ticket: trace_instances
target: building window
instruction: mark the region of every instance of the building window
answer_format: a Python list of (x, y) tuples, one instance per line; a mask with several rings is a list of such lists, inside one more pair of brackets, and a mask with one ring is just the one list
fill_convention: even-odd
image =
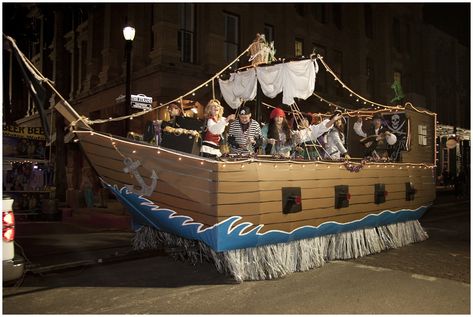
[(366, 85), (367, 91), (372, 98), (374, 94), (374, 82), (375, 84), (374, 77), (374, 68), (373, 61), (371, 58), (367, 58), (366, 61), (366, 76), (367, 80)]
[(400, 71), (394, 71), (393, 76), (393, 81), (396, 82), (394, 81), (399, 81), (399, 85), (400, 83), (401, 85), (402, 75)]
[(411, 32), (410, 28), (410, 24), (406, 24), (406, 50), (409, 55), (411, 52), (411, 36), (410, 32)]
[(365, 28), (365, 36), (371, 39), (373, 38), (373, 23), (372, 8), (370, 4), (365, 4), (364, 7)]
[(264, 32), (266, 40), (269, 43), (273, 41), (274, 41), (274, 27), (272, 25), (266, 24), (264, 26)]
[(179, 4), (179, 19), (178, 42), (178, 49), (180, 53), (180, 61), (188, 63), (194, 63), (195, 59), (195, 39), (195, 4)]
[(87, 41), (81, 41), (80, 44), (79, 48), (80, 54), (80, 58), (79, 79), (80, 77), (79, 86), (79, 91), (82, 92), (86, 90), (85, 82), (87, 74), (87, 63), (88, 65), (87, 56)]
[(228, 62), (232, 61), (238, 56), (239, 48), (239, 17), (235, 15), (227, 13), (224, 13), (225, 25), (224, 23), (225, 29), (225, 38), (224, 47), (225, 51), (224, 52), (225, 60)]
[(401, 37), (400, 26), (400, 22), (398, 18), (393, 18), (392, 29), (392, 35), (393, 45), (400, 53), (401, 49)]
[(295, 56), (298, 57), (302, 56), (303, 54), (303, 40), (298, 38), (296, 38), (295, 41)]
[[(327, 72), (326, 72), (323, 67), (319, 68), (319, 71), (316, 76), (316, 80), (315, 89), (319, 92), (326, 92), (327, 86), (326, 82), (327, 80), (327, 75), (326, 77)], [(326, 49), (324, 46), (314, 43), (313, 46), (313, 52), (320, 55), (325, 59), (327, 59), (326, 53)]]
[(418, 141), (419, 145), (427, 145), (427, 126), (425, 125), (418, 125)]
[(76, 7), (75, 10), (71, 10), (73, 15), (72, 18), (73, 22), (72, 22), (74, 27), (76, 27), (85, 22), (88, 21), (88, 9), (87, 11), (86, 6), (84, 3), (84, 7), (81, 6), (77, 9)]
[(311, 4), (311, 8), (312, 14), (317, 21), (324, 24), (327, 22), (326, 17), (326, 8), (325, 4)]
[(333, 21), (335, 26), (340, 30), (342, 29), (342, 6), (339, 4), (334, 4), (332, 5), (333, 17)]
[[(340, 80), (343, 80), (343, 53), (340, 51), (334, 50), (333, 57), (333, 66), (334, 64), (333, 70), (334, 72)], [(338, 95), (342, 95), (343, 93), (343, 89), (340, 84), (335, 86), (337, 86), (336, 90), (336, 94)]]
[(304, 17), (305, 12), (304, 11), (304, 5), (302, 4), (297, 4), (295, 5), (294, 6), (296, 11), (299, 16)]
[(152, 6), (150, 12), (149, 11), (150, 17), (150, 27), (151, 25), (149, 32), (150, 30), (150, 48), (151, 50), (155, 49), (154, 33), (152, 29), (154, 25), (154, 6)]

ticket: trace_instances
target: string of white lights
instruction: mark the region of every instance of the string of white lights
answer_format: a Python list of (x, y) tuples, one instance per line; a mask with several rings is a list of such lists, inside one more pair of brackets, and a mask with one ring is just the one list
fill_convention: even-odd
[[(384, 112), (387, 110), (385, 109), (373, 110), (369, 110), (359, 109), (357, 110), (344, 107), (337, 104), (322, 97), (316, 93), (314, 91), (313, 95), (317, 97), (321, 102), (325, 102), (326, 103), (331, 107), (337, 109), (341, 109), (343, 110), (343, 114), (348, 116), (351, 117), (363, 117), (370, 118), (372, 117), (374, 113)], [(389, 111), (390, 113), (394, 110), (390, 109)]]
[[(409, 106), (410, 107), (417, 112), (422, 113), (429, 114), (427, 115), (435, 116), (436, 118), (437, 114), (436, 113), (428, 111), (429, 110), (421, 110), (412, 105), (412, 103), (408, 102), (406, 102), (405, 107)], [(437, 121), (436, 122), (437, 124)]]
[[(332, 114), (326, 113), (312, 113), (302, 112), (303, 111), (299, 112), (304, 115), (318, 116), (321, 117), (325, 116), (329, 116)], [(261, 102), (261, 104), (265, 106), (269, 109), (270, 109), (279, 108), (277, 107), (264, 102)], [(293, 112), (292, 110), (289, 111), (282, 109), (285, 113), (290, 114), (294, 113)]]
[(334, 77), (335, 81), (339, 82), (342, 86), (342, 87), (350, 92), (350, 97), (356, 96), (353, 98), (356, 98), (356, 102), (360, 102), (360, 100), (362, 100), (363, 104), (375, 107), (375, 109), (378, 109), (378, 107), (383, 107), (383, 108), (399, 110), (403, 109), (403, 107), (399, 105), (397, 106), (391, 106), (378, 103), (370, 100), (362, 96), (354, 91), (345, 84), (337, 75), (325, 62), (322, 56), (318, 54), (316, 59), (319, 59), (326, 70)]
[(225, 160), (217, 161), (213, 159), (190, 155), (180, 152), (176, 152), (170, 149), (160, 147), (155, 145), (141, 144), (126, 140), (115, 138), (110, 135), (89, 131), (81, 131), (77, 130), (72, 132), (79, 134), (87, 134), (107, 139), (111, 142), (113, 147), (114, 147), (124, 159), (125, 155), (118, 150), (118, 143), (133, 145), (133, 155), (140, 155), (140, 149), (146, 148), (155, 150), (158, 155), (165, 153), (175, 156), (179, 162), (185, 159), (199, 163), (200, 165), (209, 164), (213, 165), (217, 164), (224, 168), (228, 165), (240, 164), (240, 168), (244, 168), (246, 165), (255, 163), (259, 165), (263, 164), (272, 163), (276, 168), (278, 165), (285, 165), (289, 164), (289, 168), (295, 165), (301, 166), (303, 168), (312, 166), (315, 167), (324, 166), (328, 168), (336, 166), (341, 166), (341, 164), (363, 165), (367, 168), (378, 168), (411, 169), (432, 169), (437, 165), (425, 163), (403, 163), (393, 162), (371, 161), (360, 162), (346, 161), (301, 161), (289, 159), (282, 160), (278, 160), (267, 158), (245, 158), (241, 160), (237, 160), (233, 161), (229, 160)]
[[(158, 106), (128, 115), (116, 117), (110, 117), (107, 119), (103, 119), (91, 120), (85, 116), (84, 120), (90, 125), (118, 121), (128, 119), (133, 120), (133, 118), (141, 116), (153, 111), (155, 111), (172, 103), (177, 102), (181, 102), (186, 97), (190, 95), (195, 96), (195, 92), (204, 87), (208, 87), (210, 82), (212, 86), (212, 95), (215, 99), (215, 79), (218, 79), (226, 71), (232, 68), (232, 65), (240, 61), (240, 58), (249, 51), (254, 43), (253, 43), (233, 60), (212, 77), (200, 85), (180, 96)], [(375, 102), (368, 99), (355, 92), (344, 83), (323, 59), (323, 56), (317, 54), (317, 59), (321, 62), (325, 69), (333, 76), (335, 80), (341, 84), (343, 88), (349, 91), (351, 97), (355, 96), (357, 102), (363, 102), (363, 104), (374, 107), (374, 110), (356, 110), (341, 106), (333, 102), (327, 100), (314, 92), (313, 95), (317, 97), (321, 101), (326, 103), (331, 107), (342, 109), (350, 116), (358, 115), (363, 116), (371, 116), (363, 112), (368, 112), (372, 113), (377, 112), (378, 109), (390, 109), (390, 111), (400, 110), (401, 111), (405, 109), (402, 105), (394, 106), (390, 106)], [(416, 111), (431, 114), (431, 112), (424, 110), (420, 110), (408, 103)]]
[(204, 87), (208, 87), (210, 82), (212, 85), (212, 94), (215, 99), (215, 87), (214, 80), (219, 78), (223, 73), (229, 69), (232, 69), (232, 65), (240, 61), (240, 58), (244, 55), (248, 53), (251, 48), (255, 43), (252, 43), (239, 55), (222, 69), (209, 79), (193, 89), (174, 99), (165, 103), (162, 103), (158, 106), (128, 115), (113, 118), (112, 116), (107, 119), (103, 119), (91, 120), (89, 118), (85, 118), (89, 125), (98, 124), (128, 119), (132, 120), (133, 118), (138, 117), (159, 109), (175, 102), (181, 102), (186, 97), (190, 95), (195, 96), (195, 92)]

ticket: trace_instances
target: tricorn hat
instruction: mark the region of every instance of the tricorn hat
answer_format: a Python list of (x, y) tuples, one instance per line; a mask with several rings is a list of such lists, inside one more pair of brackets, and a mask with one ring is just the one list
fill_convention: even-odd
[(381, 115), (382, 114), (376, 113), (375, 113), (372, 118), (374, 120), (379, 119), (377, 120), (382, 120), (383, 119)]
[(338, 109), (336, 109), (330, 117), (330, 119), (334, 118), (335, 116), (343, 114), (342, 113), (342, 111)]

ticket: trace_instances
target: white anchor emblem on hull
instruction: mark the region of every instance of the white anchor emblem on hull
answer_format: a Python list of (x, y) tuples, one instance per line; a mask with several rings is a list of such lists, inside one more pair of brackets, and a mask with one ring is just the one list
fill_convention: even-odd
[(153, 192), (156, 187), (157, 183), (158, 177), (155, 171), (153, 169), (151, 176), (152, 181), (150, 185), (146, 185), (143, 179), (138, 170), (138, 168), (142, 163), (138, 160), (134, 161), (130, 158), (125, 158), (123, 161), (126, 167), (122, 170), (126, 173), (129, 173), (133, 175), (141, 187), (139, 190), (134, 188), (134, 185), (125, 185), (128, 191), (129, 191), (141, 196), (150, 196)]

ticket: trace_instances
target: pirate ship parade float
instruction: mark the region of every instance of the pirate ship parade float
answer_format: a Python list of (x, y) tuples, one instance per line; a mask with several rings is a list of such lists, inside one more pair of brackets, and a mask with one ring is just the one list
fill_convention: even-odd
[[(156, 248), (164, 244), (181, 247), (182, 255), (193, 261), (207, 259), (213, 262), (219, 271), (229, 274), (239, 281), (277, 278), (296, 271), (302, 271), (321, 266), (329, 260), (355, 258), (424, 240), (428, 237), (418, 221), (433, 202), (436, 193), (434, 181), (436, 114), (409, 104), (402, 106), (389, 106), (373, 102), (354, 92), (343, 83), (320, 56), (294, 61), (259, 63), (230, 74), (228, 81), (218, 77), (250, 51), (253, 59), (267, 62), (271, 47), (262, 42), (251, 45), (231, 63), (202, 85), (180, 97), (176, 101), (218, 80), (225, 99), (234, 110), (243, 102), (254, 98), (258, 81), (267, 96), (273, 97), (282, 92), (284, 102), (295, 116), (300, 113), (294, 98), (304, 99), (313, 95), (319, 63), (345, 88), (371, 109), (343, 109), (350, 129), (357, 117), (371, 118), (376, 114), (382, 115), (392, 133), (398, 135), (394, 147), (395, 159), (375, 160), (362, 159), (334, 160), (283, 158), (262, 155), (236, 156), (224, 156), (217, 160), (173, 149), (102, 133), (90, 128), (96, 122), (79, 115), (64, 99), (55, 107), (68, 121), (84, 153), (104, 184), (127, 208), (132, 215), (135, 232), (134, 245), (136, 249)], [(354, 136), (351, 141), (359, 145), (361, 137)], [(189, 133), (190, 138), (199, 144), (199, 137)], [(136, 116), (157, 109), (152, 109), (131, 115)], [(326, 101), (323, 97), (316, 95), (317, 100)], [(129, 119), (129, 116), (109, 120)]]

